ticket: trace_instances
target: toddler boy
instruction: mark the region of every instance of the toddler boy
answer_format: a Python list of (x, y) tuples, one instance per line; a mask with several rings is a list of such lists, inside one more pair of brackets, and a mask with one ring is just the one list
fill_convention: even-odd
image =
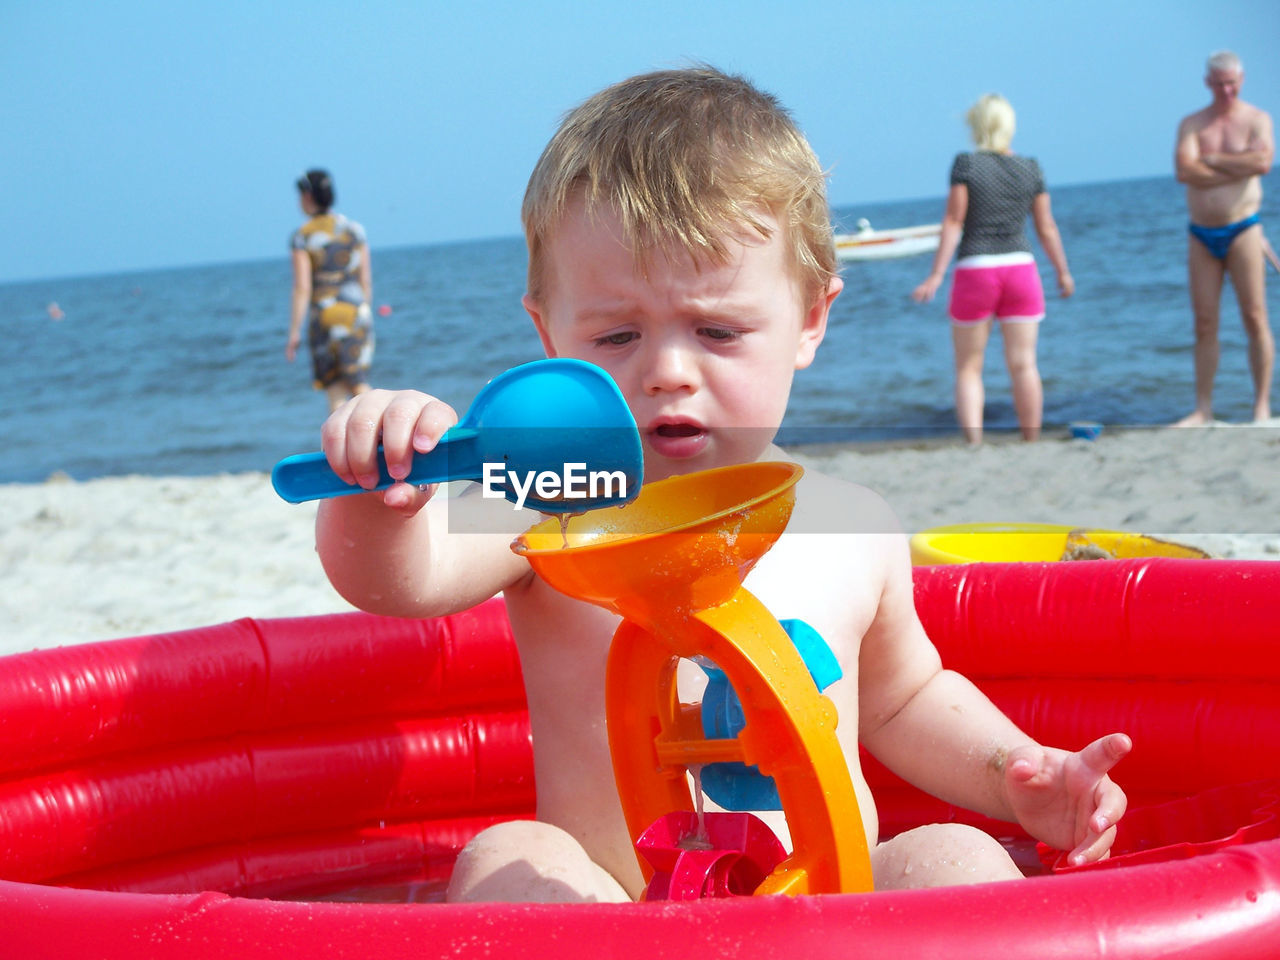
[[(530, 261), (524, 301), (547, 356), (587, 359), (609, 371), (625, 396), (643, 437), (646, 481), (738, 463), (789, 458), (771, 443), (785, 412), (794, 372), (811, 364), (843, 281), (837, 276), (823, 171), (787, 112), (743, 79), (699, 67), (638, 76), (605, 89), (569, 114), (532, 173), (522, 210)], [(858, 741), (899, 775), (952, 803), (1013, 822), (1082, 863), (1106, 855), (1127, 801), (1106, 773), (1131, 748), (1127, 737), (1116, 733), (1075, 752), (1042, 746), (1023, 733), (964, 678), (943, 668), (915, 613), (907, 543), (885, 502), (869, 490), (809, 471), (800, 483), (789, 529), (749, 575), (745, 585), (779, 618), (803, 618), (830, 643), (844, 676), (825, 691), (839, 709), (839, 737), (861, 807), (877, 889), (1018, 878), (1018, 870), (994, 838), (955, 823), (922, 827), (879, 844), (875, 804), (860, 769)], [(617, 617), (551, 590), (510, 547), (512, 505), (471, 495), (447, 500), (402, 482), (383, 492), (325, 501), (317, 521), (317, 546), (332, 584), (351, 602), (373, 612), (413, 618), (447, 614), (503, 592), (519, 647), (534, 739), (538, 820), (499, 825), (479, 835), (461, 855), (449, 890), (452, 900), (619, 900), (638, 897), (644, 887), (613, 782), (604, 718), (604, 662)], [(377, 443), (382, 442), (391, 476), (406, 477), (413, 452), (430, 450), (458, 415), (447, 403), (424, 392), (376, 390), (351, 400), (324, 423), (323, 448), (338, 475), (370, 488), (377, 479)], [(765, 814), (786, 843), (785, 822)], [(515, 532), (540, 519), (526, 510)]]

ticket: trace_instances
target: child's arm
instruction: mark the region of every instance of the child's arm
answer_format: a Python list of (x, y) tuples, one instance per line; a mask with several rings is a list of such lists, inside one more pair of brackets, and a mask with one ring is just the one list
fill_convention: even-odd
[(1125, 795), (1106, 773), (1131, 748), (1127, 737), (1116, 734), (1098, 741), (1076, 754), (1041, 746), (1019, 729), (965, 677), (945, 669), (915, 614), (911, 573), (905, 538), (884, 538), (891, 546), (879, 610), (863, 641), (860, 659), (860, 737), (867, 748), (902, 778), (943, 799), (991, 817), (1020, 823), (1033, 836), (1055, 847), (1072, 851), (1073, 861), (1094, 860), (1105, 854), (1114, 839), (1114, 825), (1125, 811)]
[[(356, 606), (379, 614), (410, 617), (439, 615), (472, 606), (531, 573), (527, 563), (508, 549), (513, 534), (537, 519), (527, 510), (523, 521), (505, 500), (494, 501), (471, 497), (434, 499), (435, 486), (422, 489), (401, 482), (382, 492), (323, 500), (317, 515), (316, 542), (321, 561), (336, 590)], [(401, 479), (408, 474), (414, 451), (424, 453), (434, 448), (441, 435), (458, 420), (451, 406), (422, 392), (374, 390), (354, 398), (329, 417), (322, 429), (322, 446), (332, 468), (344, 481), (370, 487), (377, 483), (377, 447), (381, 441), (390, 475)]]

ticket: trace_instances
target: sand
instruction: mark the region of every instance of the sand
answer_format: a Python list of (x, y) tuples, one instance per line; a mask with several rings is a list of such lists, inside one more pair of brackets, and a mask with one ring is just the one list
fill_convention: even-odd
[[(0, 485), (0, 623), (0, 654), (147, 633), (173, 631), (240, 618), (308, 615), (352, 609), (327, 583), (313, 547), (314, 505), (290, 505), (276, 498), (264, 473), (188, 478), (122, 477), (76, 482), (57, 476), (42, 484)], [(1049, 437), (1035, 444), (996, 440), (972, 450), (953, 442), (801, 450), (804, 463), (866, 485), (885, 496), (909, 532), (943, 524), (984, 521), (1061, 523), (1128, 530), (1180, 540), (1224, 557), (1280, 560), (1280, 423), (1262, 427), (1106, 431), (1095, 441)]]
[(885, 496), (908, 532), (945, 524), (988, 521), (1053, 523), (1124, 530), (1174, 538), (1206, 549), (1218, 556), (1280, 559), (1280, 420), (1263, 426), (1180, 429), (1158, 428), (1105, 431), (1096, 441), (1051, 437), (1034, 444), (1003, 440), (972, 448), (953, 443), (883, 449), (851, 448), (810, 452), (805, 459), (819, 469), (868, 486)]

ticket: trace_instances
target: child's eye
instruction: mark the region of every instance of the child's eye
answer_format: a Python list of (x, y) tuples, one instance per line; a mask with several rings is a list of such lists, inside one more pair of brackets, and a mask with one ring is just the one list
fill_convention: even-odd
[(731, 341), (741, 337), (741, 332), (734, 330), (724, 328), (712, 327), (703, 327), (700, 331), (702, 334), (710, 339), (718, 341)]
[(622, 345), (629, 343), (636, 338), (637, 334), (633, 331), (624, 331), (597, 338), (593, 341), (597, 346)]

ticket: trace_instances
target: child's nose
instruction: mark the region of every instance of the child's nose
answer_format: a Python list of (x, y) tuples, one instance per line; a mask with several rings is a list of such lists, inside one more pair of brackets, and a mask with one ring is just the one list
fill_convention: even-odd
[(693, 389), (696, 385), (697, 375), (696, 365), (686, 349), (678, 343), (672, 342), (655, 344), (648, 359), (644, 380), (645, 389), (648, 394), (653, 395), (662, 392), (670, 392)]

